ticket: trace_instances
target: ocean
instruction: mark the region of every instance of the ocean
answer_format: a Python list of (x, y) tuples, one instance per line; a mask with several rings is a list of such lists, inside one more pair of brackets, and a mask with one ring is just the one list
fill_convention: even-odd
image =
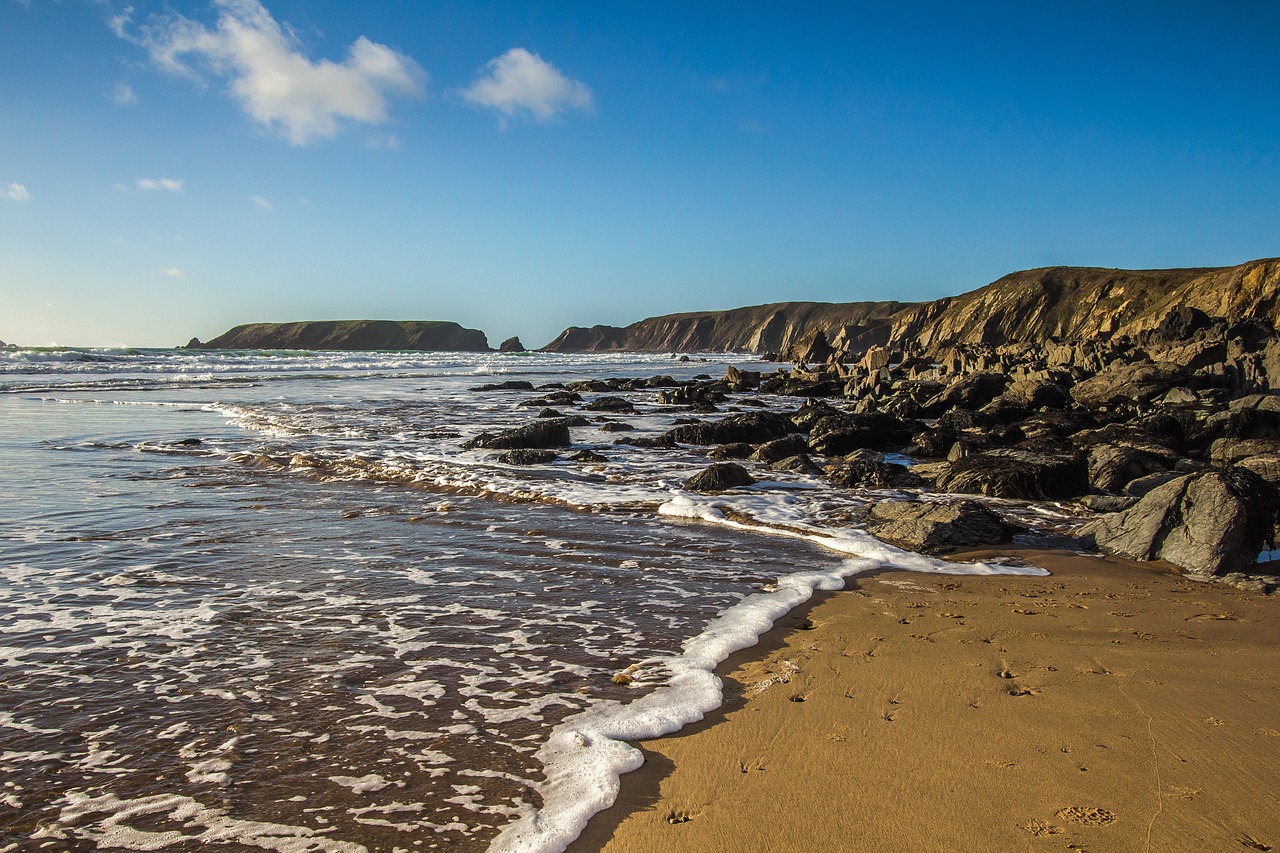
[[(910, 496), (835, 489), (800, 474), (784, 474), (717, 497), (686, 492), (680, 485), (708, 464), (704, 448), (641, 448), (613, 443), (621, 436), (658, 435), (689, 412), (661, 404), (654, 388), (623, 393), (635, 413), (583, 412), (592, 422), (572, 430), (574, 445), (604, 458), (526, 466), (504, 464), (496, 451), (462, 449), (468, 437), (534, 420), (541, 391), (474, 391), (481, 384), (524, 379), (536, 386), (615, 377), (721, 377), (728, 365), (767, 370), (754, 356), (676, 359), (668, 355), (246, 352), (110, 349), (10, 349), (0, 355), (0, 850), (199, 850), (211, 845), (272, 851), (561, 850), (616, 793), (620, 776), (641, 758), (625, 741), (671, 733), (720, 704), (715, 665), (819, 589), (839, 589), (847, 577), (870, 570), (1042, 573), (1033, 567), (948, 563), (885, 546), (849, 523), (862, 503)], [(793, 410), (799, 399), (751, 395), (770, 410)]]

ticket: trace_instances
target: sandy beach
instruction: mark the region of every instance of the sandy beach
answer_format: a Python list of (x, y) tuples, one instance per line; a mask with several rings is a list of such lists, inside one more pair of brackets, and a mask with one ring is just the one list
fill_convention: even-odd
[(1280, 600), (1181, 578), (1166, 566), (1014, 547), (952, 555), (961, 560), (1012, 554), (1053, 571), (1052, 577), (958, 577), (889, 572), (852, 580), (846, 590), (823, 597), (785, 618), (757, 645), (722, 665), (727, 700), (718, 712), (675, 736), (642, 744), (647, 764), (625, 779), (616, 806), (596, 817), (571, 851), (1086, 850), (1090, 851), (1271, 850), (1280, 839)]

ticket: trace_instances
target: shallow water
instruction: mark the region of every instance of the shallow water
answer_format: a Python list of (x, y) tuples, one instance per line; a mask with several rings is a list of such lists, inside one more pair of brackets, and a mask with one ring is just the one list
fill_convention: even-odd
[[(537, 823), (545, 798), (566, 799), (544, 773), (594, 767), (607, 782), (631, 759), (628, 754), (556, 757), (552, 732), (612, 731), (631, 738), (714, 707), (715, 685), (676, 683), (711, 668), (694, 648), (743, 646), (809, 590), (875, 564), (938, 568), (845, 530), (834, 539), (815, 524), (867, 496), (834, 496), (799, 477), (714, 501), (682, 495), (678, 483), (707, 463), (695, 450), (615, 449), (597, 424), (573, 430), (575, 443), (605, 453), (608, 462), (515, 468), (459, 446), (469, 435), (533, 418), (529, 392), (473, 393), (480, 382), (523, 377), (537, 383), (602, 377), (721, 374), (725, 366), (651, 357), (212, 353), (168, 351), (22, 351), (0, 355), (0, 751), (0, 850), (199, 849), (211, 842), (280, 851), (484, 849), (503, 825)], [(627, 395), (641, 411), (619, 417), (643, 432), (665, 431), (675, 415), (647, 391)], [(556, 849), (579, 817), (512, 835), (511, 849)], [(630, 687), (615, 686), (610, 676), (642, 662)], [(779, 578), (793, 578), (787, 595), (758, 592)], [(720, 509), (727, 504), (757, 523), (730, 522)], [(659, 708), (661, 721), (640, 723), (643, 707)], [(768, 525), (787, 528), (788, 536), (761, 535)]]

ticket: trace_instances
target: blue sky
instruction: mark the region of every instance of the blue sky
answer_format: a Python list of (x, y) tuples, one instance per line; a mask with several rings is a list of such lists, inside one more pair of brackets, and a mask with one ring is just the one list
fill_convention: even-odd
[(28, 344), (169, 346), (249, 321), (339, 318), (449, 319), (538, 347), (569, 325), (626, 324), (650, 315), (785, 301), (923, 300), (966, 291), (1016, 269), (1062, 264), (1135, 268), (1226, 265), (1280, 254), (1280, 70), (1274, 60), (1280, 5), (1273, 2), (1093, 3), (531, 3), (381, 2), (0, 0), (0, 340)]

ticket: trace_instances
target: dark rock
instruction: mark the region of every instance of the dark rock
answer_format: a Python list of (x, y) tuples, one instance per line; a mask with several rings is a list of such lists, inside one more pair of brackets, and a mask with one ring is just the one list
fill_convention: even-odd
[(606, 396), (598, 398), (583, 405), (583, 410), (592, 411), (620, 412), (631, 413), (636, 411), (635, 406), (629, 401), (624, 398), (613, 396)]
[(1130, 447), (1108, 444), (1096, 444), (1088, 450), (1087, 457), (1090, 484), (1097, 491), (1114, 494), (1123, 491), (1125, 486), (1132, 481), (1150, 474), (1167, 471), (1168, 467), (1161, 457)]
[(734, 442), (713, 447), (706, 455), (710, 458), (719, 460), (732, 459), (746, 459), (753, 453), (754, 449), (753, 445), (743, 442)]
[(951, 449), (957, 442), (958, 434), (952, 431), (935, 428), (919, 433), (913, 437), (912, 442), (913, 453), (918, 456), (937, 459), (947, 457)]
[(808, 432), (820, 420), (828, 416), (843, 414), (840, 410), (825, 401), (811, 398), (806, 400), (790, 417), (792, 422), (799, 431)]
[(535, 416), (540, 419), (553, 418), (561, 418), (565, 417), (563, 413), (550, 407), (544, 408)]
[(954, 408), (977, 409), (989, 403), (1003, 392), (1010, 379), (1002, 373), (980, 372), (960, 378), (925, 403), (925, 407), (929, 412), (940, 415)]
[(1071, 405), (1071, 398), (1065, 387), (1058, 383), (1046, 380), (1019, 380), (1011, 383), (998, 398), (1031, 409), (1060, 409)]
[(879, 461), (858, 460), (845, 463), (830, 473), (830, 480), (835, 485), (847, 488), (880, 489), (894, 489), (919, 487), (924, 485), (924, 480), (904, 465)]
[(528, 351), (527, 347), (521, 342), (518, 336), (509, 338), (500, 344), (499, 351), (503, 353), (522, 353)]
[(544, 407), (572, 405), (581, 402), (582, 398), (579, 394), (569, 391), (555, 391), (545, 396), (521, 401), (518, 405), (525, 406), (539, 406)]
[(1277, 508), (1280, 504), (1275, 488), (1252, 472), (1236, 467), (1183, 476), (1154, 489), (1126, 511), (1104, 516), (1081, 527), (1080, 538), (1108, 552), (1135, 559), (1147, 560), (1162, 559), (1178, 566), (1189, 574), (1205, 577), (1253, 568), (1260, 550), (1272, 544)]
[(994, 497), (1028, 500), (1050, 500), (1077, 497), (1089, 491), (1088, 471), (1084, 456), (1072, 453), (1050, 455), (1012, 449), (1000, 449), (968, 455), (956, 461), (939, 477), (938, 487), (946, 492), (978, 494)]
[(629, 432), (635, 429), (632, 425), (622, 422), (609, 421), (600, 426), (600, 431), (608, 433), (617, 432)]
[(495, 433), (483, 433), (463, 444), (464, 449), (517, 449), (563, 447), (571, 444), (568, 419), (549, 419), (537, 421), (518, 427)]
[(677, 445), (670, 432), (657, 435), (648, 435), (620, 438), (615, 440), (614, 445), (628, 445), (639, 448), (662, 449), (674, 449)]
[(1130, 508), (1138, 502), (1138, 498), (1125, 495), (1094, 495), (1090, 494), (1081, 498), (1079, 502), (1087, 508), (1098, 513), (1119, 512)]
[(821, 476), (825, 472), (806, 454), (802, 453), (773, 462), (769, 467), (773, 471), (803, 474), (814, 476)]
[(678, 426), (669, 433), (675, 442), (682, 444), (705, 445), (741, 442), (760, 444), (786, 435), (794, 428), (790, 418), (781, 414), (764, 411), (731, 415), (718, 421)]
[(257, 323), (240, 325), (204, 344), (202, 348), (217, 349), (341, 350), (348, 351), (464, 351), (491, 352), (483, 331), (464, 328), (453, 322), (437, 321), (338, 320), (283, 323)]
[(1108, 369), (1078, 383), (1071, 389), (1071, 396), (1077, 404), (1090, 408), (1112, 407), (1150, 402), (1186, 380), (1184, 374), (1176, 365), (1145, 363), (1138, 363)]
[(608, 461), (607, 457), (593, 451), (587, 449), (583, 449), (576, 452), (569, 457), (570, 460), (578, 462), (597, 463), (602, 463)]
[(731, 365), (727, 367), (724, 383), (733, 391), (738, 392), (759, 388), (762, 373), (756, 371), (742, 370)]
[(953, 409), (939, 416), (936, 423), (936, 428), (944, 430), (956, 431), (975, 430), (986, 430), (995, 426), (997, 422), (995, 418), (987, 413), (965, 409)]
[(1264, 454), (1248, 457), (1239, 461), (1239, 466), (1248, 469), (1273, 485), (1280, 485), (1280, 454)]
[(485, 384), (471, 389), (472, 391), (481, 392), (485, 392), (507, 390), (523, 390), (531, 391), (535, 389), (532, 383), (524, 380), (510, 380), (497, 383)]
[(556, 460), (558, 456), (554, 451), (542, 449), (516, 449), (505, 452), (498, 457), (498, 461), (505, 464), (522, 466), (529, 465), (547, 464)]
[(1140, 498), (1162, 485), (1172, 480), (1180, 478), (1183, 474), (1176, 471), (1163, 471), (1149, 474), (1135, 479), (1126, 484), (1123, 491), (1126, 496)]
[(880, 450), (899, 450), (910, 444), (913, 434), (918, 431), (919, 424), (912, 424), (890, 415), (875, 413), (846, 413), (825, 417), (814, 424), (810, 431), (809, 442), (813, 452), (830, 456), (838, 455), (842, 456), (854, 450), (865, 448)]
[(1214, 441), (1209, 448), (1209, 458), (1215, 465), (1226, 466), (1233, 465), (1251, 457), (1267, 455), (1280, 455), (1280, 439), (1272, 438), (1255, 439), (1221, 438)]
[(567, 390), (577, 393), (589, 392), (596, 393), (604, 393), (616, 390), (614, 383), (607, 380), (594, 379), (590, 380), (583, 380), (567, 383), (566, 386)]
[(908, 550), (931, 554), (938, 554), (960, 547), (974, 547), (999, 544), (1009, 541), (1011, 530), (997, 514), (976, 501), (961, 500), (952, 502), (878, 502), (870, 509), (868, 530), (878, 538)]
[(683, 484), (683, 488), (689, 491), (704, 492), (718, 492), (742, 486), (753, 485), (756, 481), (744, 467), (736, 463), (728, 462), (722, 462), (713, 464), (703, 471), (689, 479)]
[(791, 434), (761, 445), (748, 457), (753, 461), (769, 464), (799, 454), (806, 453), (809, 449), (808, 443), (803, 436), (796, 434)]
[(830, 345), (824, 332), (820, 329), (815, 329), (802, 338), (784, 353), (783, 360), (799, 364), (820, 364), (826, 362), (835, 352)]

